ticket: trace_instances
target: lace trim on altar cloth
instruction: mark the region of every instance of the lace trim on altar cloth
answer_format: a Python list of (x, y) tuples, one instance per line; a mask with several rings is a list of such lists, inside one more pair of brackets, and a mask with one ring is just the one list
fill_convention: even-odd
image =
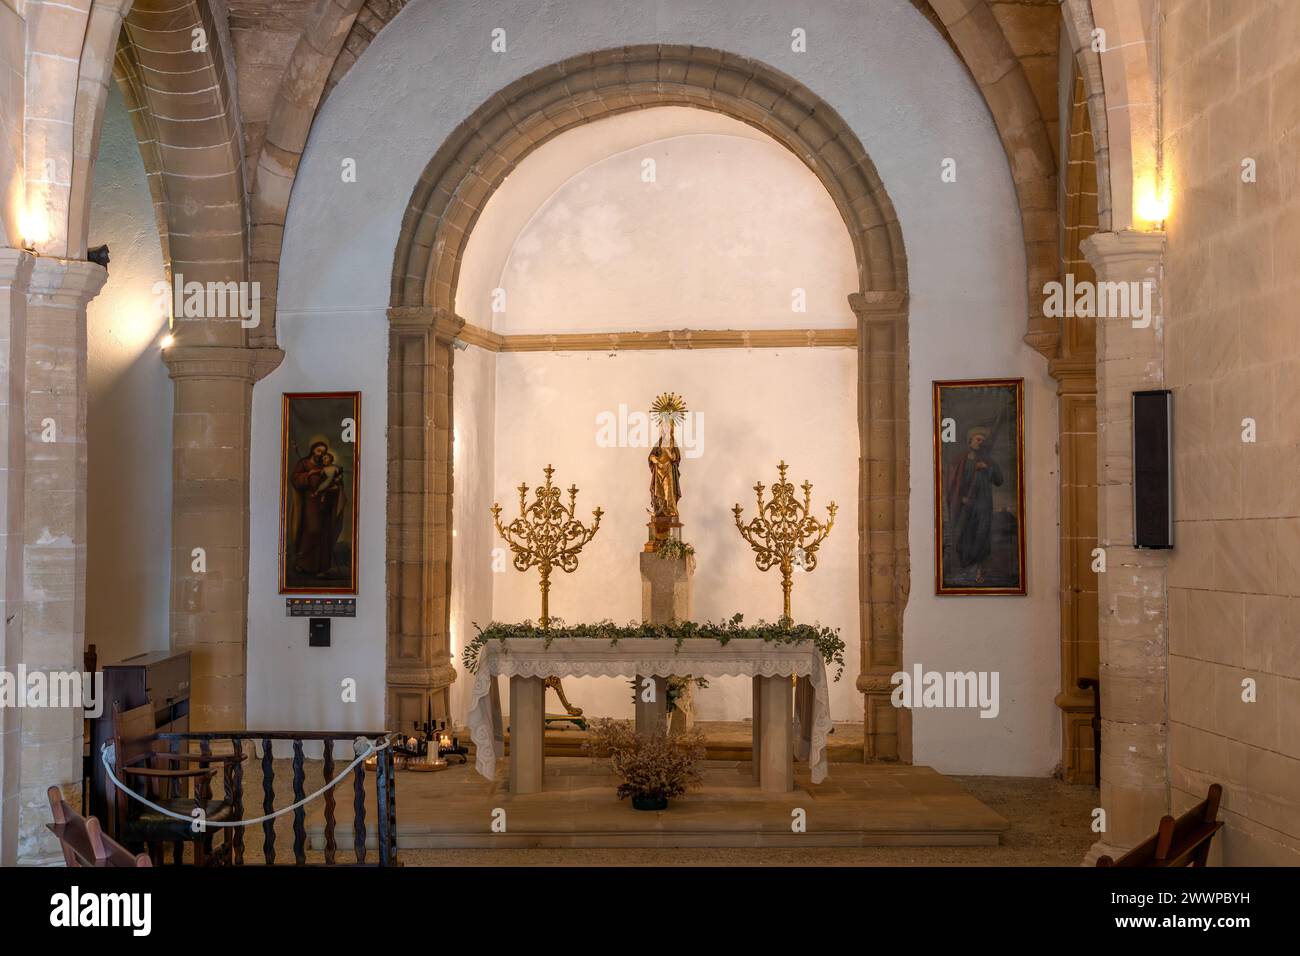
[(813, 693), (811, 729), (802, 727), (798, 695), (794, 713), (796, 758), (809, 764), (813, 784), (821, 783), (828, 774), (827, 738), (833, 725), (830, 715), (828, 680), (824, 663), (812, 654), (801, 659), (790, 656), (778, 659), (724, 660), (717, 657), (695, 657), (688, 655), (665, 657), (638, 657), (632, 654), (617, 660), (595, 661), (572, 661), (557, 657), (541, 657), (517, 654), (494, 654), (490, 659), (481, 661), (474, 681), (468, 718), (470, 733), (476, 748), (476, 771), (488, 779), (494, 779), (498, 754), (504, 754), (504, 741), (497, 731), (500, 725), (499, 704), (492, 692), (496, 677), (567, 677), (604, 676), (617, 677), (691, 675), (699, 676), (806, 677)]

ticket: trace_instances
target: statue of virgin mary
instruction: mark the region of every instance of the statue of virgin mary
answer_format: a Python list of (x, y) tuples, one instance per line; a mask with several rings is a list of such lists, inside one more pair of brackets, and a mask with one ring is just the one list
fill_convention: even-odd
[[(652, 416), (658, 421), (660, 432), (659, 439), (648, 455), (652, 514), (655, 519), (668, 519), (675, 522), (679, 518), (678, 502), (681, 496), (680, 483), (680, 463), (682, 455), (675, 441), (675, 423), (685, 418), (686, 408), (684, 401), (674, 393), (665, 393), (657, 398), (651, 408)], [(664, 433), (666, 423), (666, 442)]]

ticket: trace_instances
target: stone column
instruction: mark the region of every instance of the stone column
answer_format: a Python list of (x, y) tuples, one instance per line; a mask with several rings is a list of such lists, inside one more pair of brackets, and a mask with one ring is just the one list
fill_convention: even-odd
[(1060, 532), (1060, 689), (1054, 701), (1062, 713), (1062, 774), (1067, 783), (1093, 784), (1093, 735), (1091, 723), (1093, 712), (1093, 691), (1078, 688), (1078, 679), (1097, 675), (1097, 576), (1092, 570), (1092, 552), (1097, 546), (1097, 407), (1095, 355), (1090, 354), (1076, 358), (1053, 358), (1048, 368), (1058, 384), (1058, 413)]
[(192, 689), (190, 720), (191, 730), (234, 730), (246, 727), (246, 655), (249, 537), (249, 458), (252, 385), (278, 366), (284, 355), (279, 349), (210, 345), (175, 345), (162, 355), (174, 382), (171, 598), (171, 647), (191, 651)]
[(1133, 543), (1133, 492), (1131, 396), (1134, 391), (1164, 386), (1163, 325), (1160, 290), (1164, 233), (1123, 232), (1096, 233), (1081, 245), (1100, 282), (1153, 283), (1152, 318), (1147, 328), (1135, 328), (1129, 319), (1109, 318), (1097, 321), (1098, 543), (1106, 555), (1106, 572), (1099, 575), (1099, 646), (1102, 723), (1101, 800), (1108, 829), (1088, 853), (1087, 863), (1104, 853), (1117, 857), (1153, 833), (1169, 805), (1167, 758), (1168, 739), (1167, 680), (1167, 551), (1136, 550)]
[[(33, 263), (28, 296), (26, 353), (25, 466), (22, 519), (24, 580), (21, 660), (29, 670), (82, 672), (84, 661), (86, 482), (86, 305), (98, 292), (108, 276), (105, 268), (88, 262), (40, 257)], [(47, 786), (60, 785), (71, 804), (80, 800), (83, 729), (82, 707), (27, 709), (22, 716), (20, 771), (18, 858), (33, 862), (58, 857), (58, 844), (43, 826), (48, 820)]]
[[(643, 551), (639, 554), (643, 602), (643, 621), (653, 624), (665, 624), (691, 620), (693, 616), (693, 573), (695, 566), (695, 558), (688, 554), (673, 558), (665, 558), (654, 552)], [(644, 675), (637, 675), (635, 683), (635, 725), (638, 733), (648, 733), (656, 729), (666, 729), (669, 716), (667, 709), (667, 677), (654, 677), (655, 687), (654, 700), (650, 702), (643, 701)]]
[(386, 727), (407, 727), (426, 717), (430, 700), (436, 717), (449, 716), (449, 688), (457, 676), (450, 658), (449, 633), (452, 512), (452, 403), (453, 341), (464, 325), (464, 320), (435, 308), (389, 308), (390, 329), (388, 393), (387, 596)]
[(859, 504), (860, 671), (856, 686), (864, 694), (865, 759), (911, 759), (910, 712), (892, 707), (890, 676), (902, 668), (901, 621), (910, 586), (910, 562), (908, 550), (908, 358), (907, 295), (902, 292), (869, 292), (850, 295), (849, 300), (859, 322), (859, 433), (861, 450)]
[[(23, 513), (26, 448), (25, 422), (27, 299), (28, 285), (35, 257), (21, 250), (0, 247), (0, 493), (3, 497), (0, 528), (0, 619), (5, 622), (0, 635), (0, 671), (14, 672), (22, 659), (23, 610)], [(17, 864), (18, 838), (22, 710), (0, 707), (0, 866), (13, 866)]]

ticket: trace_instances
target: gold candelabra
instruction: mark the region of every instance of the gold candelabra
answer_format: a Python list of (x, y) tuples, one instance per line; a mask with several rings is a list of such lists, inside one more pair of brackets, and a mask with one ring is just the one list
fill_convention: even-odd
[(805, 480), (802, 485), (803, 498), (800, 502), (795, 495), (795, 486), (786, 479), (787, 465), (783, 460), (778, 464), (779, 480), (771, 487), (771, 500), (764, 502), (764, 485), (760, 482), (755, 485), (757, 513), (747, 524), (742, 521), (743, 508), (737, 503), (733, 509), (737, 529), (756, 554), (756, 565), (761, 572), (779, 566), (782, 580), (784, 619), (791, 619), (791, 594), (795, 564), (809, 572), (816, 568), (818, 548), (832, 530), (837, 507), (833, 501), (828, 505), (828, 517), (824, 523), (811, 515), (812, 484)]
[(578, 567), (578, 555), (599, 529), (603, 510), (598, 507), (593, 511), (593, 522), (589, 528), (574, 516), (578, 489), (575, 484), (568, 489), (569, 500), (567, 506), (561, 502), (561, 489), (552, 485), (553, 468), (549, 463), (544, 470), (545, 484), (535, 489), (535, 499), (530, 505), (527, 501), (528, 486), (523, 482), (518, 488), (520, 515), (504, 527), (500, 520), (501, 506), (495, 503), (491, 509), (496, 529), (512, 550), (514, 567), (522, 573), (536, 566), (540, 574), (541, 606), (541, 627), (548, 628), (550, 621), (548, 604), (551, 570), (556, 567), (570, 574)]

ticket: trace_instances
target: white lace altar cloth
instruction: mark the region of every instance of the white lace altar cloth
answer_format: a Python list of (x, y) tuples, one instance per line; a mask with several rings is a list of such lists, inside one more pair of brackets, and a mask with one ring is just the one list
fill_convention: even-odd
[(470, 701), (468, 724), (476, 750), (476, 770), (486, 778), (494, 778), (497, 760), (504, 752), (503, 725), (496, 677), (638, 676), (774, 676), (806, 678), (810, 693), (795, 695), (795, 756), (810, 766), (812, 783), (822, 783), (828, 772), (827, 737), (832, 727), (825, 661), (812, 643), (783, 644), (755, 639), (733, 639), (724, 645), (713, 639), (685, 639), (679, 648), (674, 638), (628, 639), (615, 643), (599, 638), (555, 639), (547, 646), (542, 639), (514, 638), (488, 641), (481, 650)]

